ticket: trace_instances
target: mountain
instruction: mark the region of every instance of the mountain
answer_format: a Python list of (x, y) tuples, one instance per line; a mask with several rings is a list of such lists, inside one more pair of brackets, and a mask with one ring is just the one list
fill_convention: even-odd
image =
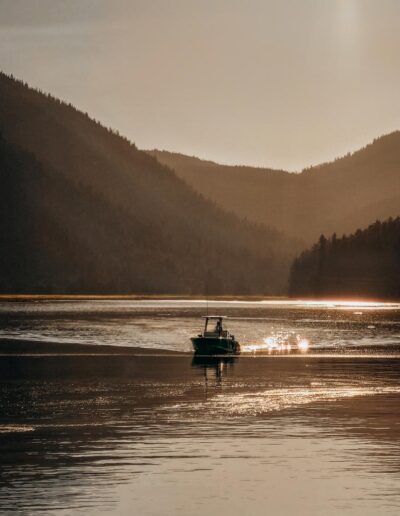
[(318, 243), (295, 259), (292, 268), (290, 278), (290, 293), (294, 296), (311, 296), (315, 297), (340, 296), (358, 296), (393, 299), (400, 299), (400, 218), (390, 219), (382, 223), (379, 220), (364, 230), (358, 230), (354, 234), (338, 239), (335, 234), (329, 239), (321, 236)]
[(73, 107), (4, 74), (0, 74), (0, 272), (0, 293), (175, 293), (254, 294), (277, 294), (285, 291), (290, 263), (295, 245), (277, 231), (248, 222), (226, 212), (196, 192), (172, 171), (125, 139)]
[(328, 234), (335, 232), (339, 234), (348, 233), (368, 224), (375, 220), (400, 215), (400, 132), (398, 131), (377, 139), (365, 148), (329, 163), (307, 169), (299, 174), (276, 170), (238, 166), (227, 166), (179, 154), (155, 150), (148, 152), (162, 163), (174, 169), (178, 175), (199, 192), (225, 209), (232, 210), (241, 217), (272, 226), (289, 235), (311, 243), (323, 233)]

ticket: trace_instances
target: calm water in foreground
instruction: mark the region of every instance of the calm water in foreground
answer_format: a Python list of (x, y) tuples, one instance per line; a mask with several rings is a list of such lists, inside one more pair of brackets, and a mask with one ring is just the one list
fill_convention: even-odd
[[(400, 514), (400, 306), (302, 303), (210, 303), (210, 311), (230, 315), (229, 326), (244, 346), (240, 358), (192, 358), (188, 338), (199, 331), (205, 303), (154, 301), (0, 303), (0, 339), (47, 341), (49, 353), (38, 355), (0, 355), (0, 513), (46, 514), (229, 515), (347, 514), (352, 515)], [(131, 356), (77, 355), (57, 354), (58, 342), (143, 347), (152, 354)], [(164, 356), (160, 349), (174, 352)]]

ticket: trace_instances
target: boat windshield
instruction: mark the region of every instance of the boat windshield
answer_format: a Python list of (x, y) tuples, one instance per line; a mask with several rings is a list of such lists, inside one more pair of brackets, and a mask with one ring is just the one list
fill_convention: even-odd
[(206, 329), (207, 332), (209, 332), (221, 334), (223, 331), (222, 320), (220, 319), (215, 319), (217, 320), (211, 319), (209, 319), (208, 322)]

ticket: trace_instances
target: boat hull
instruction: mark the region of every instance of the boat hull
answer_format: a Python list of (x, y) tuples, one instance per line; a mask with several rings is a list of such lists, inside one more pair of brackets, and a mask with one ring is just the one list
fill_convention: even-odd
[(193, 337), (191, 339), (194, 350), (197, 354), (220, 354), (231, 353), (236, 354), (240, 352), (240, 347), (239, 343), (235, 340), (215, 337)]

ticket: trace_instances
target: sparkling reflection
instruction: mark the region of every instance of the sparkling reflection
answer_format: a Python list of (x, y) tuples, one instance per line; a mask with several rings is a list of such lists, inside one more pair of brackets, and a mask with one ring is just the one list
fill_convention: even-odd
[(297, 351), (304, 352), (308, 351), (310, 344), (308, 339), (302, 337), (294, 332), (286, 332), (280, 331), (278, 332), (273, 332), (270, 336), (263, 338), (263, 343), (245, 344), (242, 347), (243, 352), (246, 353), (265, 351), (272, 355), (273, 352), (288, 353), (292, 351)]

